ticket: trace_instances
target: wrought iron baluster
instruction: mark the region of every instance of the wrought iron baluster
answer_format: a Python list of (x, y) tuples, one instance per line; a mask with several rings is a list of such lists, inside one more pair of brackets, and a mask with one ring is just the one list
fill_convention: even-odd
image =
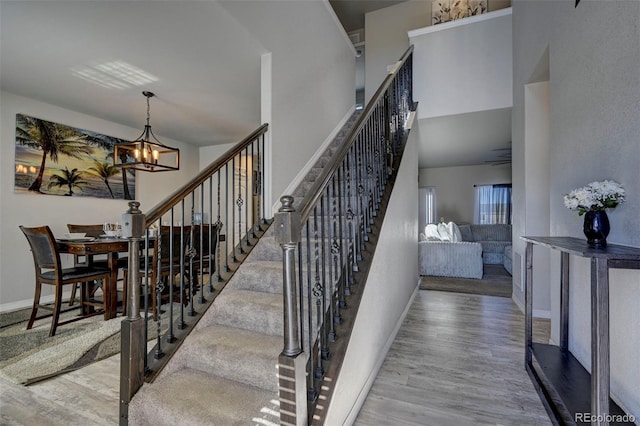
[[(216, 246), (218, 254), (217, 257), (217, 281), (222, 282), (223, 280), (221, 274), (222, 245), (220, 239), (222, 228), (223, 223), (221, 221), (221, 190), (220, 183), (222, 175), (219, 170), (217, 173), (217, 219), (215, 224), (216, 226)], [(226, 253), (224, 258), (227, 259)], [(226, 239), (225, 241), (225, 249), (226, 247)]]
[[(241, 210), (242, 200), (240, 196), (236, 201), (235, 195), (236, 179), (237, 171), (236, 173), (235, 161), (236, 157), (233, 157), (232, 162), (232, 200)], [(236, 250), (236, 246), (235, 242), (236, 240), (235, 235), (236, 233), (234, 229), (235, 225), (235, 209), (232, 205), (232, 221), (231, 219), (232, 227), (232, 248), (233, 252), (232, 257), (232, 262), (237, 264)]]
[[(307, 279), (307, 308), (308, 330), (308, 343), (309, 353), (312, 354), (314, 346), (312, 297), (313, 293), (311, 271), (311, 246), (310, 225), (310, 221), (306, 220), (306, 227), (307, 251), (306, 261)], [(311, 360), (309, 368), (308, 381), (307, 397), (309, 401), (314, 402), (318, 399), (318, 392), (315, 386), (315, 357), (311, 354)]]
[(161, 313), (162, 294), (165, 288), (161, 272), (162, 264), (162, 254), (165, 249), (162, 244), (162, 238), (159, 237), (157, 247), (157, 263), (155, 266), (157, 271), (154, 284), (156, 300), (156, 308), (157, 316), (156, 327), (157, 339), (156, 348), (154, 352), (154, 359), (158, 360), (164, 356), (164, 352), (162, 350), (161, 327), (162, 322)]
[(198, 303), (203, 304), (207, 302), (204, 296), (204, 268), (203, 270), (204, 263), (203, 240), (204, 236), (202, 230), (204, 223), (204, 213), (203, 209), (204, 205), (204, 184), (200, 184), (200, 219), (198, 224), (191, 223), (197, 226), (197, 236), (199, 239), (199, 243), (198, 248), (196, 254), (198, 262), (198, 272), (196, 276), (198, 280), (199, 290), (199, 296)]
[(320, 337), (318, 344), (317, 363), (315, 371), (315, 376), (319, 381), (324, 376), (324, 372), (322, 360), (322, 348), (324, 345), (322, 327), (322, 304), (323, 286), (320, 275), (321, 272), (320, 265), (319, 235), (317, 203), (313, 210), (314, 240), (314, 251), (313, 258), (315, 266), (314, 286), (312, 290), (316, 306), (316, 326), (317, 328), (314, 335), (318, 341), (318, 334)]
[[(195, 203), (195, 191), (191, 191), (191, 223), (189, 227), (189, 236), (187, 241), (188, 243), (185, 254), (188, 259), (189, 264), (188, 279), (188, 294), (189, 306), (188, 315), (193, 316), (197, 315), (194, 306), (195, 293), (196, 293), (194, 286), (195, 286), (193, 264), (194, 259), (197, 254), (194, 245), (194, 226), (193, 222)], [(182, 226), (184, 232), (184, 220)]]
[(250, 172), (249, 168), (249, 164), (248, 145), (245, 149), (245, 198), (246, 202), (245, 215), (245, 243), (248, 248), (251, 244), (249, 237), (249, 209), (252, 205), (251, 200), (249, 197), (249, 176)]
[[(251, 221), (252, 237), (257, 240), (258, 236), (256, 233), (259, 225), (260, 207), (259, 194), (255, 192), (258, 188), (259, 181), (258, 183), (259, 176), (257, 171), (254, 178), (253, 172), (256, 167), (256, 156), (254, 151), (257, 141), (257, 139), (252, 142), (251, 147), (251, 151), (252, 187), (251, 191), (252, 197), (252, 204), (251, 202), (253, 208), (251, 216)], [(255, 217), (256, 213), (258, 217)]]
[[(172, 207), (170, 215), (171, 226), (169, 227), (169, 246), (168, 251), (169, 255), (168, 258), (169, 260), (168, 265), (160, 265), (168, 268), (169, 272), (168, 280), (170, 297), (172, 297), (175, 291), (174, 284), (175, 271), (173, 261), (175, 257), (174, 248), (174, 240), (173, 225), (175, 217), (174, 216), (174, 210)], [(177, 340), (174, 334), (173, 326), (174, 310), (173, 303), (169, 303), (169, 332), (167, 336), (167, 342), (172, 343)], [(159, 225), (156, 237), (159, 244), (163, 234), (163, 229), (160, 219), (159, 221)], [(179, 322), (177, 326), (180, 330), (182, 322)], [(160, 274), (161, 270), (159, 269), (157, 273)], [(160, 253), (157, 257), (161, 258)]]
[[(225, 251), (224, 255), (225, 261), (225, 272), (230, 272), (229, 259), (229, 252), (228, 248), (230, 235), (229, 232), (229, 195), (228, 162), (225, 166), (225, 201), (224, 205), (225, 217)], [(233, 222), (231, 222), (231, 223), (233, 227)]]
[(215, 248), (217, 245), (217, 236), (216, 239), (216, 246), (212, 247), (213, 237), (213, 175), (208, 178), (209, 184), (209, 201), (208, 222), (207, 227), (208, 225), (208, 251), (207, 255), (208, 263), (208, 289), (209, 293), (213, 293), (216, 290), (213, 286), (213, 271), (215, 267)]
[[(187, 327), (187, 324), (184, 320), (184, 312), (185, 300), (184, 302), (185, 284), (184, 280), (185, 272), (185, 256), (184, 225), (185, 211), (184, 198), (181, 202), (181, 218), (179, 226), (180, 228), (179, 270), (180, 270), (179, 276), (180, 286), (180, 322), (178, 328), (183, 329)], [(173, 234), (173, 222), (171, 225), (171, 234)], [(170, 263), (173, 263), (174, 258), (170, 258)], [(174, 280), (173, 275), (169, 279)]]

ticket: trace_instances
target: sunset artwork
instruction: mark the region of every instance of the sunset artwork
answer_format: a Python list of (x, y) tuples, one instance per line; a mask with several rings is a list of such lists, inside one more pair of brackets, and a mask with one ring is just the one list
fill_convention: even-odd
[(135, 175), (133, 171), (115, 167), (113, 159), (114, 145), (126, 141), (97, 133), (43, 120), (22, 114), (16, 114), (15, 175), (15, 192), (22, 193), (117, 199), (135, 199)]

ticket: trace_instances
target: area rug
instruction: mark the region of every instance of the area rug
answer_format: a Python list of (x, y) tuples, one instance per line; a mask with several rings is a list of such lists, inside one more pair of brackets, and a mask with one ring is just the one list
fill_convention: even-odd
[[(0, 314), (0, 376), (14, 383), (28, 385), (77, 369), (119, 353), (121, 343), (120, 336), (122, 316), (106, 321), (99, 315), (58, 327), (55, 337), (48, 337), (51, 321), (50, 317), (36, 321), (32, 329), (26, 330), (30, 309)], [(156, 336), (157, 323), (150, 321), (148, 327), (150, 340)], [(79, 311), (78, 308), (61, 313), (61, 319), (78, 315)], [(161, 316), (163, 332), (168, 326), (168, 312), (163, 312)], [(180, 309), (174, 308), (174, 317)]]
[[(119, 333), (123, 316), (105, 322), (102, 316), (96, 316), (59, 327), (53, 337), (48, 336), (52, 318), (46, 318), (36, 321), (32, 329), (26, 330), (30, 309), (0, 315), (0, 376), (16, 384), (30, 384), (83, 366), (118, 353), (120, 349), (120, 340)], [(78, 308), (61, 313), (61, 319), (78, 315)]]
[(479, 280), (473, 279), (443, 277), (427, 276), (421, 276), (420, 290), (432, 290), (485, 295), (511, 298), (512, 294), (512, 278), (504, 268), (500, 265), (484, 265), (483, 272), (483, 278)]

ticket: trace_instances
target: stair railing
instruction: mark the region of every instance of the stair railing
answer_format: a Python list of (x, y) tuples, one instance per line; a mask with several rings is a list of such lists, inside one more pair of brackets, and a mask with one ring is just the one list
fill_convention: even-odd
[[(402, 143), (407, 132), (405, 125), (412, 107), (412, 47), (410, 47), (392, 69), (363, 112), (343, 144), (334, 154), (296, 210), (296, 200), (288, 195), (281, 198), (282, 206), (274, 218), (276, 237), (283, 251), (284, 345), (279, 361), (281, 424), (312, 423), (318, 404), (323, 403), (325, 411), (329, 401), (319, 397), (326, 387), (327, 379), (335, 380), (337, 376), (326, 378), (328, 368), (337, 374), (342, 358), (331, 359), (333, 347), (342, 347), (342, 355), (350, 330), (339, 336), (335, 329), (342, 323), (344, 314), (356, 315), (345, 310), (355, 286), (359, 284), (356, 279), (362, 255), (372, 231), (371, 227), (379, 211), (385, 190), (393, 175), (395, 161), (402, 151)], [(307, 403), (303, 405), (297, 397), (306, 390)]]
[[(124, 304), (126, 308), (126, 317), (122, 323), (120, 405), (120, 425), (128, 424), (128, 404), (144, 381), (152, 379), (175, 351), (251, 250), (270, 222), (267, 216), (270, 212), (265, 202), (264, 176), (267, 172), (265, 161), (265, 135), (269, 127), (265, 123), (216, 160), (190, 181), (145, 214), (140, 211), (138, 202), (131, 202), (129, 211), (123, 215), (123, 232), (129, 239), (129, 264), (125, 271)], [(155, 346), (147, 356), (148, 341), (155, 341)]]

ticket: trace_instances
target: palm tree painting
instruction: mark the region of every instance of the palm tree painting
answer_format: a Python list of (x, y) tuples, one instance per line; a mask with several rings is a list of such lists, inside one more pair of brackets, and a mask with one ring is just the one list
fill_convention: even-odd
[[(115, 145), (123, 140), (89, 131), (83, 130), (17, 113), (16, 120), (15, 191), (24, 193), (121, 199), (135, 199), (135, 173), (113, 166), (113, 154)], [(113, 178), (117, 175), (121, 175), (120, 179)]]
[(50, 179), (47, 188), (56, 187), (67, 187), (69, 192), (63, 195), (69, 196), (73, 196), (73, 189), (76, 188), (81, 190), (84, 185), (88, 184), (88, 182), (83, 180), (83, 172), (77, 171), (79, 170), (74, 168), (71, 172), (66, 166), (60, 175), (56, 174), (52, 175)]

